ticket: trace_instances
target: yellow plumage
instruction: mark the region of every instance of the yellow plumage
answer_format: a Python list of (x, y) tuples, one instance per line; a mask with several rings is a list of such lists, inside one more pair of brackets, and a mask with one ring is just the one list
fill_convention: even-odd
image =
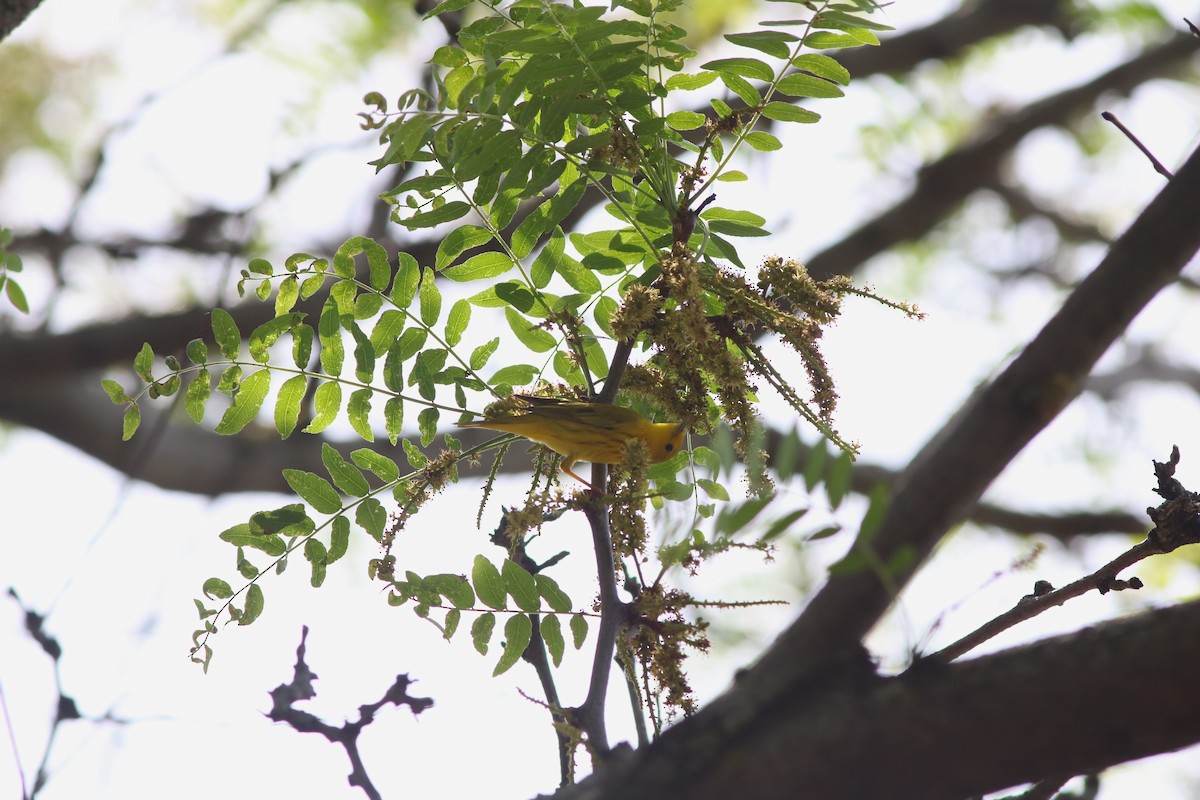
[(647, 443), (650, 463), (659, 463), (670, 458), (682, 447), (685, 432), (683, 424), (650, 422), (631, 409), (606, 404), (524, 395), (517, 395), (524, 405), (513, 412), (496, 414), (475, 422), (463, 423), (460, 427), (474, 427), (516, 434), (544, 445), (563, 456), (561, 470), (591, 488), (591, 484), (570, 469), (576, 461), (612, 464), (622, 461), (626, 442), (637, 437)]

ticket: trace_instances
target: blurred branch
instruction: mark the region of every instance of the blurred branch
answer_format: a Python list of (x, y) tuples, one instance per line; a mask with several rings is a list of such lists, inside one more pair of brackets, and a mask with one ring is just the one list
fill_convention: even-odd
[[(29, 786), (16, 749), (16, 732), (11, 727), (11, 722), (8, 718), (6, 701), (0, 696), (0, 704), (4, 704), (4, 714), (13, 741), (15, 765), (22, 787), (22, 800), (34, 800), (47, 785), (51, 777), (48, 767), (57, 737), (65, 721), (85, 719), (79, 710), (73, 697), (66, 693), (63, 686), (60, 667), (63, 649), (57, 638), (46, 629), (46, 616), (26, 606), (14, 588), (10, 587), (7, 593), (24, 612), (26, 633), (51, 660), (56, 697), (53, 702), (55, 713), (33, 780), (33, 785)], [(87, 719), (91, 721), (124, 724), (128, 722), (109, 713), (99, 717)]]
[(1049, 207), (1036, 201), (1025, 192), (1000, 180), (987, 187), (1004, 201), (1015, 221), (1022, 221), (1032, 218), (1040, 218), (1049, 221), (1063, 240), (1083, 243), (1096, 242), (1107, 244), (1111, 243), (1111, 237), (1107, 236), (1093, 223), (1072, 219), (1063, 211)]
[(432, 699), (409, 696), (407, 689), (411, 682), (407, 675), (399, 674), (380, 700), (359, 706), (359, 718), (339, 726), (329, 725), (315, 715), (296, 708), (296, 703), (312, 699), (316, 694), (313, 684), (317, 677), (305, 663), (306, 643), (308, 628), (304, 626), (291, 682), (279, 685), (271, 691), (272, 708), (267, 716), (273, 721), (284, 722), (299, 732), (318, 733), (331, 742), (341, 745), (346, 752), (352, 766), (348, 781), (351, 786), (357, 786), (372, 800), (382, 800), (382, 796), (373, 784), (362, 761), (357, 744), (358, 738), (364, 729), (373, 722), (376, 714), (386, 705), (408, 705), (415, 717), (433, 705)]
[(855, 272), (866, 261), (899, 244), (922, 238), (956, 209), (974, 190), (995, 186), (1000, 182), (1000, 167), (1022, 138), (1041, 127), (1066, 125), (1071, 118), (1090, 108), (1101, 95), (1126, 94), (1149, 79), (1177, 71), (1200, 49), (1200, 41), (1188, 34), (1177, 35), (1082, 85), (1049, 96), (1013, 113), (998, 118), (977, 133), (974, 139), (919, 169), (912, 193), (805, 262), (809, 271), (818, 281)]
[(40, 4), (42, 0), (5, 0), (0, 6), (0, 41), (6, 39)]
[(1140, 346), (1132, 352), (1124, 363), (1105, 372), (1091, 376), (1086, 383), (1086, 389), (1106, 401), (1112, 401), (1136, 387), (1149, 383), (1174, 383), (1188, 388), (1200, 395), (1200, 369), (1171, 362), (1163, 354), (1161, 348), (1153, 346)]

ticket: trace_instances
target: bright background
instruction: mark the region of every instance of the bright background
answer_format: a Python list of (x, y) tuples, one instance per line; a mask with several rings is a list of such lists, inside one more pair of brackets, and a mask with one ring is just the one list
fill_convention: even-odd
[[(406, 609), (390, 609), (364, 569), (375, 548), (359, 536), (320, 592), (309, 589), (304, 564), (268, 582), (266, 613), (251, 629), (223, 629), (207, 676), (186, 659), (199, 586), (210, 575), (232, 577), (232, 552), (215, 534), (280, 498), (242, 495), (211, 501), (130, 481), (41, 433), (10, 428), (0, 434), (0, 524), (8, 543), (0, 574), (64, 645), (60, 681), (87, 719), (62, 725), (51, 752), (45, 797), (357, 796), (341, 749), (267, 721), (268, 690), (289, 679), (301, 625), (309, 624), (308, 664), (321, 677), (310, 710), (335, 723), (377, 698), (398, 671), (416, 679), (410, 693), (434, 698), (435, 706), (415, 720), (406, 709), (386, 708), (360, 742), (369, 772), (385, 796), (524, 797), (551, 791), (558, 780), (553, 737), (544, 711), (517, 693), (539, 694), (533, 671), (522, 663), (500, 679), (490, 678), (496, 652), (480, 659), (463, 633), (450, 645)], [(256, 213), (275, 258), (361, 228), (375, 194), (373, 136), (357, 127), (361, 95), (372, 89), (393, 97), (410, 86), (427, 43), (379, 35), (366, 15), (385, 4), (291, 2), (231, 55), (222, 43), (262, 8), (252, 3), (48, 0), (2, 49), (37, 43), (62, 61), (62, 79), (38, 112), (60, 140), (58, 153), (28, 146), (7, 160), (0, 175), (0, 224), (18, 229), (62, 225), (96, 144), (114, 128), (98, 187), (80, 213), (77, 228), (96, 237), (160, 234), (195, 207), (251, 209), (266, 192), (268, 171), (317, 152), (284, 191)], [(973, 389), (1015, 353), (1065, 296), (1049, 284), (1009, 286), (980, 273), (1046, 255), (1048, 235), (1035, 224), (1014, 227), (997, 200), (975, 199), (960, 212), (958, 227), (939, 234), (941, 250), (880, 257), (860, 277), (889, 297), (918, 301), (929, 317), (920, 323), (857, 300), (826, 342), (840, 391), (839, 430), (862, 443), (863, 462), (900, 467)], [(909, 169), (947, 146), (976, 104), (1016, 106), (1101, 71), (1125, 54), (1134, 35), (1108, 31), (1066, 44), (1052, 33), (1030, 33), (972, 60), (954, 97), (942, 64), (920, 69), (907, 88), (881, 76), (852, 85), (847, 99), (822, 105), (823, 122), (785, 132), (785, 162), (745, 158), (750, 183), (720, 185), (721, 205), (764, 212), (776, 237), (742, 241), (744, 262), (774, 252), (804, 259), (907, 192)], [(1181, 446), (1183, 483), (1200, 485), (1200, 407), (1187, 389), (1162, 386), (1139, 390), (1108, 406), (1087, 395), (1072, 405), (1000, 478), (988, 498), (1030, 511), (1154, 505), (1150, 462)], [(1100, 537), (1065, 548), (1051, 541), (1031, 572), (1007, 567), (1034, 546), (967, 526), (949, 540), (871, 642), (889, 668), (902, 668), (910, 650), (945, 644), (1011, 605), (1039, 577), (1059, 585), (1095, 568), (1130, 545), (1121, 537)], [(1011, 167), (1012, 180), (1117, 234), (1163, 184), (1135, 149), (1097, 121), (1095, 135), (1109, 142), (1091, 162), (1064, 132), (1042, 132), (1023, 142)], [(161, 252), (118, 274), (85, 255), (74, 261), (53, 311), (43, 306), (55, 287), (45, 266), (28, 260), (22, 283), (39, 319), (58, 331), (143, 306), (169, 310), (198, 295), (208, 304), (232, 297), (225, 274)], [(18, 793), (17, 758), (29, 782), (46, 747), (56, 694), (51, 662), (24, 633), (21, 607), (0, 599), (0, 677), (12, 746), (0, 742), (0, 793)], [(520, 501), (524, 478), (503, 482), (477, 530), (478, 482), (462, 483), (424, 509), (397, 549), (403, 569), (461, 572), (497, 522), (500, 504)], [(772, 565), (740, 555), (713, 562), (690, 587), (698, 596), (801, 601), (850, 542), (846, 533), (807, 547), (785, 545)], [(1160, 81), (1107, 105), (1171, 167), (1197, 145), (1200, 94), (1194, 84)], [(1137, 570), (1156, 592), (1084, 597), (988, 644), (990, 650), (1198, 592), (1197, 571), (1182, 556)], [(701, 698), (713, 697), (798, 611), (796, 605), (713, 614), (715, 653), (688, 662)], [(1195, 751), (1106, 773), (1102, 797), (1192, 798), (1200, 789)], [(1169, 289), (1137, 321), (1120, 348), (1157, 340), (1181, 358), (1194, 357), (1200, 319), (1192, 295)], [(558, 578), (580, 604), (587, 596), (587, 533), (577, 520), (547, 526), (541, 552), (572, 551)], [(803, 524), (815, 531), (833, 519), (852, 528), (863, 504), (850, 500), (834, 513), (796, 481), (780, 487), (780, 511), (813, 505)], [(889, 6), (884, 19), (902, 32), (934, 17), (946, 3), (910, 3)], [(566, 703), (578, 703), (591, 654), (568, 655), (561, 690)], [(609, 705), (613, 740), (631, 737), (623, 686), (615, 686)], [(1183, 0), (1154, 3), (1172, 21), (1197, 10)], [(766, 421), (787, 427), (785, 406), (766, 397)], [(1074, 276), (1087, 273), (1103, 251), (1081, 253)], [(119, 412), (94, 422), (120, 436)], [(368, 60), (354, 55), (354, 41), (380, 51)], [(6, 324), (28, 324), (4, 307)]]

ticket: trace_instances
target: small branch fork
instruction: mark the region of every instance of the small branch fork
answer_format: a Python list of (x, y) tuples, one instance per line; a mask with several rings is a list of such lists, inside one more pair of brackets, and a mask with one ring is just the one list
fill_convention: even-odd
[(350, 785), (360, 787), (370, 800), (381, 800), (382, 796), (372, 783), (363, 764), (357, 745), (358, 738), (363, 729), (373, 722), (376, 713), (387, 704), (408, 705), (415, 716), (433, 705), (433, 699), (413, 697), (406, 693), (411, 682), (407, 674), (398, 674), (393, 684), (378, 701), (360, 706), (358, 719), (336, 727), (324, 722), (315, 715), (295, 708), (296, 703), (314, 698), (316, 694), (313, 684), (317, 677), (306, 664), (305, 657), (308, 628), (304, 625), (299, 646), (292, 681), (278, 686), (270, 692), (273, 702), (272, 710), (266, 715), (272, 720), (286, 723), (297, 731), (319, 733), (329, 741), (339, 744), (344, 748), (353, 768), (347, 780)]
[(1200, 493), (1189, 492), (1173, 475), (1181, 457), (1176, 445), (1167, 463), (1153, 462), (1158, 485), (1155, 492), (1165, 499), (1158, 507), (1147, 508), (1147, 513), (1155, 526), (1144, 540), (1096, 571), (1056, 590), (1047, 581), (1036, 581), (1033, 593), (1020, 599), (1014, 608), (993, 619), (971, 633), (945, 648), (921, 659), (922, 663), (936, 662), (949, 663), (1002, 632), (1047, 610), (1094, 589), (1102, 594), (1112, 591), (1142, 588), (1143, 584), (1136, 576), (1121, 580), (1116, 576), (1130, 566), (1147, 557), (1170, 552), (1183, 545), (1200, 543)]

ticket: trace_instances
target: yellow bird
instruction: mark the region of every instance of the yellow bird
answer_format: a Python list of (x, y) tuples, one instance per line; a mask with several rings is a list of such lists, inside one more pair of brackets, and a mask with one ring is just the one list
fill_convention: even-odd
[(459, 425), (516, 434), (544, 445), (563, 456), (561, 470), (593, 489), (592, 485), (570, 469), (578, 461), (611, 464), (619, 463), (623, 458), (626, 441), (636, 438), (643, 440), (649, 449), (649, 462), (657, 464), (671, 458), (682, 446), (685, 434), (685, 424), (650, 422), (633, 410), (608, 404), (524, 395), (516, 395), (526, 406), (509, 413), (503, 413)]

